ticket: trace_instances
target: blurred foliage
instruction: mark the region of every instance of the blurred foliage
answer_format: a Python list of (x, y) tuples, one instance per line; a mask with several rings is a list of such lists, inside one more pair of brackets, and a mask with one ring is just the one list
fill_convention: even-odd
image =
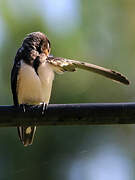
[[(51, 100), (51, 103), (76, 103), (99, 102), (129, 102), (134, 101), (135, 97), (134, 69), (135, 65), (134, 56), (135, 58), (135, 38), (134, 34), (135, 28), (135, 2), (131, 0), (109, 0), (111, 1), (103, 0), (98, 1), (90, 0), (74, 0), (73, 2), (76, 3), (79, 21), (74, 20), (74, 28), (70, 27), (67, 31), (63, 31), (64, 27), (69, 26), (67, 20), (60, 26), (58, 22), (59, 32), (55, 31), (56, 25), (51, 24), (51, 20), (46, 18), (46, 13), (47, 8), (44, 4), (50, 1), (44, 0), (34, 1), (0, 0), (0, 68), (0, 98), (1, 104), (12, 104), (12, 97), (10, 87), (10, 73), (15, 55), (17, 50), (20, 46), (23, 39), (28, 33), (35, 31), (40, 31), (46, 33), (52, 44), (52, 55), (81, 60), (89, 62), (119, 71), (128, 76), (132, 83), (129, 87), (118, 84), (92, 73), (81, 71), (73, 73), (66, 73), (61, 76), (57, 74), (54, 82)], [(129, 180), (134, 179), (134, 163), (135, 145), (134, 141), (135, 133), (135, 127), (126, 125), (128, 126), (105, 126), (71, 127), (39, 127), (37, 131), (34, 143), (31, 147), (24, 148), (19, 141), (15, 128), (1, 128), (0, 135), (0, 179), (46, 179), (73, 180), (77, 179), (106, 180), (106, 178), (102, 178), (107, 174), (106, 169), (102, 170), (102, 175), (98, 177), (98, 162), (93, 170), (91, 165), (94, 157), (98, 157), (98, 152), (104, 153), (106, 148), (114, 149), (113, 155), (115, 156), (114, 160), (117, 165), (117, 157), (122, 157), (121, 164), (118, 165), (122, 168), (114, 172), (112, 168), (113, 164), (109, 164), (110, 176), (117, 180)], [(123, 166), (124, 162), (128, 165), (124, 170)], [(120, 174), (123, 170), (125, 172), (124, 177)], [(99, 166), (104, 167), (104, 163), (100, 163)], [(69, 6), (73, 6), (71, 1), (69, 1)], [(92, 173), (96, 173), (95, 179)], [(110, 151), (109, 157), (113, 156)], [(55, 0), (53, 9), (55, 9)], [(64, 13), (60, 15), (64, 17)], [(76, 165), (80, 162), (80, 166)], [(56, 13), (52, 11), (49, 13)], [(57, 22), (59, 19), (55, 19)]]

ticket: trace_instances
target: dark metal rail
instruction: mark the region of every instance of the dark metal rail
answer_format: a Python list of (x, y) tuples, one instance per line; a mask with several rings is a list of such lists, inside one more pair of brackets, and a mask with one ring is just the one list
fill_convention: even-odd
[(0, 106), (0, 127), (7, 127), (23, 125), (38, 125), (36, 126), (43, 125), (94, 125), (101, 124), (99, 125), (119, 124), (135, 124), (135, 103), (90, 103), (86, 104), (51, 104), (49, 105), (47, 110), (43, 116), (41, 112), (41, 108), (37, 107), (31, 107), (27, 109), (25, 113), (24, 112), (23, 113), (21, 108), (17, 108), (13, 106)]

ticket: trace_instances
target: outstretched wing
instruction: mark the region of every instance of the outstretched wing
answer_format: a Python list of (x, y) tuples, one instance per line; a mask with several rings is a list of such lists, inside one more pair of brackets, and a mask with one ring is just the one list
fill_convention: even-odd
[(120, 82), (124, 84), (129, 85), (129, 80), (123, 75), (118, 72), (116, 72), (116, 71), (105, 68), (92, 64), (84, 62), (82, 62), (74, 60), (67, 59), (59, 57), (48, 57), (47, 60), (47, 62), (51, 64), (56, 72), (63, 72), (67, 71), (72, 72), (76, 70), (76, 68), (78, 68), (93, 72), (97, 73), (98, 74), (102, 75), (113, 80)]

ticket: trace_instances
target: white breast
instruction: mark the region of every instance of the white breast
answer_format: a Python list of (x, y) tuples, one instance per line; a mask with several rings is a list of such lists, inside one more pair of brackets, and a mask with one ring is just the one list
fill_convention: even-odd
[(43, 102), (48, 103), (49, 103), (50, 96), (51, 94), (52, 82), (54, 78), (54, 73), (51, 67), (48, 63), (43, 63), (39, 66), (38, 71), (38, 76), (37, 74), (34, 69), (34, 68), (29, 65), (28, 65), (22, 61), (21, 63), (21, 67), (19, 73), (17, 81), (17, 86), (18, 98), (19, 104), (39, 104)]

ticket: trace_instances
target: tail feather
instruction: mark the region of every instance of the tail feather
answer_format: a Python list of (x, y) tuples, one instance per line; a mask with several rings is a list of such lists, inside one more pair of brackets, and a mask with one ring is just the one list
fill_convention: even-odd
[(17, 127), (18, 131), (19, 137), (24, 146), (27, 146), (32, 144), (33, 142), (34, 137), (36, 129), (36, 126), (23, 127), (19, 126), (21, 127)]

